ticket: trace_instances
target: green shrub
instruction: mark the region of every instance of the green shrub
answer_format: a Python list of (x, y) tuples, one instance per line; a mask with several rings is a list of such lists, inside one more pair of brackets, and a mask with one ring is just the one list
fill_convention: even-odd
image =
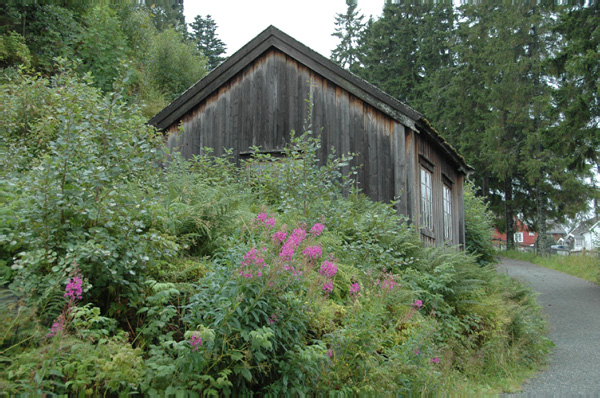
[(489, 210), (483, 198), (476, 196), (474, 184), (466, 181), (465, 186), (464, 202), (465, 210), (465, 249), (469, 252), (477, 256), (477, 262), (482, 265), (493, 263), (496, 261), (496, 257), (495, 250), (492, 243), (493, 225), (493, 215)]
[[(145, 124), (145, 120), (135, 111), (131, 111), (117, 93), (104, 97), (87, 82), (78, 80), (67, 71), (50, 81), (40, 78), (28, 78), (12, 83), (5, 93), (36, 91), (47, 85), (51, 100), (31, 126), (50, 125), (52, 129), (45, 148), (18, 169), (8, 164), (20, 163), (6, 152), (1, 163), (14, 171), (6, 174), (6, 186), (18, 193), (12, 198), (14, 211), (9, 218), (2, 218), (0, 244), (13, 254), (15, 245), (20, 247), (12, 268), (16, 271), (14, 288), (36, 298), (38, 310), (44, 311), (60, 291), (72, 264), (77, 263), (91, 285), (89, 298), (105, 309), (110, 306), (116, 312), (128, 299), (129, 304), (136, 302), (146, 270), (154, 266), (157, 260), (174, 255), (177, 246), (169, 236), (157, 230), (150, 215), (158, 198), (147, 195), (160, 181), (161, 172), (159, 166), (162, 156), (162, 143)], [(10, 132), (16, 137), (9, 148), (32, 142), (30, 138), (19, 139), (25, 132), (18, 130), (19, 125), (15, 124), (16, 129)]]

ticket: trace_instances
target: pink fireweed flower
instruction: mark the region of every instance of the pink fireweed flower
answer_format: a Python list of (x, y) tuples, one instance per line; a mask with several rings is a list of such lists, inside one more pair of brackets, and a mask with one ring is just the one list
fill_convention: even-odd
[(276, 220), (273, 218), (269, 218), (264, 221), (265, 226), (269, 229), (273, 228), (275, 226)]
[(355, 283), (351, 285), (349, 290), (351, 295), (358, 294), (360, 290), (360, 286), (359, 283)]
[(439, 364), (439, 358), (437, 357), (435, 357), (431, 359), (431, 363), (437, 364), (438, 362)]
[(264, 222), (268, 217), (267, 213), (262, 212), (257, 215), (256, 220)]
[(198, 351), (199, 348), (202, 344), (202, 339), (195, 331), (195, 334), (191, 336), (190, 340), (190, 344), (192, 347), (192, 351)]
[(331, 282), (327, 282), (329, 283), (325, 283), (322, 288), (323, 292), (328, 293), (332, 292), (333, 290), (333, 283)]
[(330, 358), (332, 358), (333, 354), (333, 350), (331, 349), (330, 348), (327, 352), (327, 356)]
[(262, 277), (262, 272), (260, 271), (258, 271), (257, 275), (258, 277)]
[(300, 228), (295, 228), (297, 229), (294, 229), (287, 242), (285, 243), (291, 245), (295, 248), (297, 248), (304, 240), (306, 236), (306, 232), (305, 230)]
[(271, 325), (272, 324), (278, 321), (278, 317), (274, 314), (273, 314), (269, 317), (268, 321)]
[(254, 276), (250, 273), (246, 273), (248, 274), (244, 274), (244, 278), (251, 278)]
[(304, 249), (303, 253), (305, 256), (311, 259), (315, 259), (322, 256), (322, 250), (320, 246), (308, 246)]
[(247, 252), (243, 257), (242, 266), (249, 266), (253, 264), (258, 265), (256, 266), (265, 267), (264, 260), (261, 256), (256, 255), (260, 253), (255, 249), (257, 248), (253, 248)]
[(272, 239), (273, 241), (281, 243), (285, 241), (287, 237), (287, 233), (283, 231), (279, 231), (275, 233), (274, 233), (272, 237)]
[(385, 290), (386, 289), (392, 290), (395, 285), (397, 285), (397, 282), (396, 282), (391, 279), (385, 279), (382, 284), (381, 287), (381, 288)]
[(46, 336), (48, 338), (54, 337), (56, 335), (64, 330), (65, 326), (65, 317), (63, 312), (56, 320), (53, 324), (50, 330)]
[(80, 276), (76, 276), (70, 279), (66, 287), (64, 297), (73, 300), (78, 299), (78, 300), (82, 299), (82, 286), (83, 282)]
[(422, 309), (420, 308), (424, 305), (423, 304), (422, 300), (415, 300), (413, 304), (411, 305), (417, 310)]
[(328, 261), (324, 261), (321, 266), (319, 272), (321, 275), (332, 278), (337, 272), (337, 266), (334, 264)]
[(316, 222), (309, 232), (313, 235), (315, 236), (319, 236), (322, 232), (324, 228), (324, 225)]
[(414, 354), (418, 356), (421, 353), (419, 348), (417, 348), (414, 350)]
[(291, 261), (291, 260), (294, 255), (294, 251), (293, 247), (287, 244), (287, 243), (285, 244), (284, 244), (280, 252), (279, 257), (285, 261)]

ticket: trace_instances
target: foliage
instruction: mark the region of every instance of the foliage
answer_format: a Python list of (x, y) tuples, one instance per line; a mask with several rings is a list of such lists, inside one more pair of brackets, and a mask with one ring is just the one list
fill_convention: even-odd
[(2, 44), (0, 51), (0, 66), (12, 66), (22, 62), (27, 65), (30, 61), (35, 70), (47, 75), (59, 73), (64, 62), (56, 64), (56, 58), (67, 59), (76, 63), (79, 74), (91, 73), (95, 85), (106, 93), (126, 87), (125, 99), (143, 105), (145, 117), (150, 117), (207, 73), (206, 59), (187, 39), (181, 4), (172, 4), (168, 1), (155, 1), (147, 6), (140, 4), (102, 4), (91, 7), (84, 7), (74, 4), (57, 5), (13, 4), (0, 6), (6, 10), (6, 18), (1, 22)]
[(469, 252), (477, 256), (477, 262), (481, 265), (486, 265), (495, 262), (495, 250), (492, 243), (492, 237), (494, 228), (493, 225), (494, 220), (493, 215), (489, 210), (483, 198), (476, 196), (474, 184), (470, 182), (466, 182), (464, 192), (465, 222), (465, 249)]
[(31, 64), (31, 55), (29, 49), (26, 44), (23, 36), (15, 32), (10, 32), (0, 36), (0, 68), (5, 68), (9, 66), (23, 65), (28, 68)]
[(171, 28), (159, 33), (152, 38), (153, 44), (148, 56), (147, 67), (149, 79), (155, 83), (160, 92), (169, 101), (177, 97), (206, 74), (206, 61), (191, 43), (182, 41), (182, 35)]
[[(78, 81), (66, 70), (64, 75), (54, 78), (52, 84), (41, 79), (43, 85), (50, 85), (50, 98), (61, 101), (50, 101), (39, 118), (53, 128), (54, 136), (48, 138), (47, 150), (23, 170), (7, 175), (7, 184), (16, 191), (14, 216), (6, 220), (10, 225), (1, 242), (14, 254), (16, 241), (21, 243), (13, 264), (19, 289), (40, 300), (38, 309), (42, 311), (50, 304), (52, 295), (47, 295), (61, 283), (75, 262), (89, 279), (92, 300), (117, 309), (125, 299), (134, 300), (144, 276), (145, 270), (152, 267), (157, 259), (173, 253), (177, 246), (173, 241), (152, 226), (151, 209), (156, 199), (146, 195), (146, 189), (156, 183), (156, 173), (162, 152), (160, 146), (140, 115), (127, 108), (118, 94), (104, 97), (87, 83)], [(40, 89), (36, 81), (25, 79), (22, 85), (17, 82), (5, 92)], [(19, 164), (19, 160), (6, 156), (2, 159), (3, 165)], [(14, 145), (17, 150), (23, 141), (18, 139)], [(31, 124), (36, 125), (41, 122), (35, 119)], [(19, 131), (10, 131), (15, 136)]]
[[(236, 168), (229, 151), (215, 158), (210, 149), (188, 161), (162, 151), (162, 142), (118, 93), (103, 94), (90, 79), (78, 79), (71, 69), (51, 78), (20, 75), (2, 86), (5, 122), (0, 188), (0, 252), (16, 297), (1, 311), (0, 388), (9, 393), (195, 395), (375, 394), (393, 390), (408, 395), (461, 390), (498, 391), (506, 379), (527, 372), (542, 363), (549, 344), (543, 336), (545, 325), (531, 292), (486, 266), (480, 267), (473, 255), (451, 248), (424, 248), (415, 231), (391, 204), (374, 203), (353, 189), (349, 155), (320, 159), (317, 155), (321, 142), (310, 130), (293, 138), (284, 158), (275, 160), (256, 149), (254, 158)], [(27, 99), (40, 96), (40, 108), (28, 110)], [(475, 200), (476, 216), (486, 218), (483, 204)]]
[(115, 12), (107, 7), (96, 6), (92, 8), (83, 16), (81, 29), (76, 36), (76, 44), (73, 50), (81, 60), (80, 70), (84, 73), (91, 73), (97, 87), (104, 92), (112, 91), (113, 83), (119, 74), (119, 69), (126, 56), (125, 38)]
[(365, 25), (363, 21), (365, 15), (359, 14), (356, 10), (357, 4), (349, 4), (345, 14), (336, 14), (335, 24), (336, 26), (335, 31), (332, 36), (337, 37), (340, 41), (336, 47), (331, 53), (331, 59), (342, 67), (353, 70), (358, 60), (358, 43)]
[(192, 29), (191, 36), (196, 45), (196, 48), (206, 56), (208, 61), (208, 68), (212, 70), (218, 66), (225, 59), (222, 55), (226, 52), (226, 47), (224, 42), (218, 38), (216, 32), (217, 26), (216, 22), (212, 19), (211, 15), (207, 15), (204, 19), (201, 15), (197, 15), (192, 23), (189, 24)]

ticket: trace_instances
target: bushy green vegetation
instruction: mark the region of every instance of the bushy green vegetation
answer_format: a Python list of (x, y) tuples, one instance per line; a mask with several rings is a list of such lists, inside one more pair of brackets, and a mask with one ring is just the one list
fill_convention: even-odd
[[(352, 189), (352, 170), (343, 175), (349, 154), (320, 165), (315, 155), (321, 141), (309, 130), (293, 139), (284, 160), (258, 155), (236, 168), (227, 157), (212, 157), (209, 150), (189, 162), (165, 152), (161, 140), (147, 127), (139, 113), (128, 106), (118, 94), (105, 95), (89, 81), (78, 79), (67, 67), (54, 79), (21, 75), (1, 87), (3, 123), (0, 166), (0, 265), (5, 291), (0, 324), (0, 390), (12, 394), (168, 394), (259, 395), (355, 393), (382, 393), (408, 394), (490, 392), (511, 389), (542, 363), (551, 343), (544, 337), (545, 325), (531, 291), (488, 266), (478, 264), (476, 256), (451, 248), (423, 247), (412, 227), (387, 204), (375, 203)], [(41, 106), (28, 113), (26, 100), (39, 93)]]
[(86, 75), (93, 85), (106, 93), (120, 90), (125, 99), (140, 106), (145, 117), (150, 118), (180, 94), (208, 73), (207, 59), (197, 48), (196, 43), (187, 37), (185, 26), (180, 20), (184, 16), (177, 13), (167, 18), (164, 6), (146, 6), (140, 3), (132, 4), (124, 3), (98, 4), (91, 7), (74, 4), (0, 4), (0, 10), (5, 17), (0, 22), (0, 67), (10, 69), (26, 66), (48, 77), (60, 73), (65, 59), (77, 66), (74, 68), (80, 76)]
[(579, 254), (573, 254), (566, 256), (561, 255), (541, 256), (534, 253), (515, 251), (504, 251), (501, 255), (510, 258), (525, 261), (581, 278), (594, 283), (600, 283), (600, 258), (597, 253)]

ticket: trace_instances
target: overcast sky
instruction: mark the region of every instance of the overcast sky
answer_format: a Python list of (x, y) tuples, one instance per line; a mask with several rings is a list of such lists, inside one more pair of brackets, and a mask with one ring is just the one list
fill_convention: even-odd
[[(196, 15), (210, 15), (217, 24), (217, 35), (227, 46), (227, 56), (232, 54), (269, 26), (273, 25), (302, 43), (314, 50), (329, 58), (331, 52), (338, 43), (338, 38), (331, 36), (335, 28), (334, 22), (336, 13), (345, 13), (347, 7), (345, 0), (230, 0), (184, 0), (184, 12), (187, 24), (193, 22)], [(359, 11), (366, 16), (365, 22), (369, 15), (379, 16), (383, 8), (384, 0), (358, 0), (358, 7)]]

